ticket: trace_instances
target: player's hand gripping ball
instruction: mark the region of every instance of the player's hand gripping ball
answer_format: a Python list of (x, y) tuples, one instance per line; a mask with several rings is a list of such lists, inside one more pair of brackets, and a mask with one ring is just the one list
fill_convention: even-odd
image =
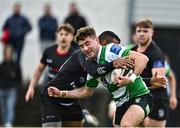
[(117, 69), (114, 69), (111, 74), (111, 80), (113, 83), (117, 83), (115, 81), (115, 76), (118, 76), (116, 77), (121, 76), (128, 76), (132, 75), (133, 71), (134, 70), (130, 68), (124, 69), (126, 68), (121, 68)]

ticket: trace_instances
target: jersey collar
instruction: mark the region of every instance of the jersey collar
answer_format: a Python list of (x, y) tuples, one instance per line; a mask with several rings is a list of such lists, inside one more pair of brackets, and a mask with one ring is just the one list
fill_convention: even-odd
[(102, 46), (100, 44), (100, 46), (97, 57), (97, 61), (99, 64), (100, 55), (101, 57)]

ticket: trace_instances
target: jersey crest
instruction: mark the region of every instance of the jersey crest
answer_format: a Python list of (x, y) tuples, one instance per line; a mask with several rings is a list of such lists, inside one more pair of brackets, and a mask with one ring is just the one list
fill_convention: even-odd
[(114, 53), (118, 55), (122, 48), (120, 46), (116, 44), (115, 44), (111, 47), (110, 52)]

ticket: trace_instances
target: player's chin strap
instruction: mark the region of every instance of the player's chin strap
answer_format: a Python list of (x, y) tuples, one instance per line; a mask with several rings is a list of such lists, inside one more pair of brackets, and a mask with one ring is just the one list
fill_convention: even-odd
[(129, 78), (130, 78), (133, 83), (136, 79), (137, 77), (137, 75), (133, 73), (132, 73)]

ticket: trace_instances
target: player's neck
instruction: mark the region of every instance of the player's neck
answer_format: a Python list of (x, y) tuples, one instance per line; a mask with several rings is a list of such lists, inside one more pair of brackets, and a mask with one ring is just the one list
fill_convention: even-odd
[(101, 47), (100, 43), (97, 47), (96, 56), (95, 55), (94, 60), (96, 60), (97, 62), (98, 57), (101, 52), (102, 45)]
[(145, 52), (148, 47), (152, 41), (153, 40), (148, 40), (150, 41), (146, 44), (144, 45), (139, 44), (138, 47), (137, 51), (141, 53)]
[(69, 51), (70, 47), (70, 45), (63, 46), (59, 46), (58, 44), (57, 52), (62, 54), (63, 53), (67, 53)]

